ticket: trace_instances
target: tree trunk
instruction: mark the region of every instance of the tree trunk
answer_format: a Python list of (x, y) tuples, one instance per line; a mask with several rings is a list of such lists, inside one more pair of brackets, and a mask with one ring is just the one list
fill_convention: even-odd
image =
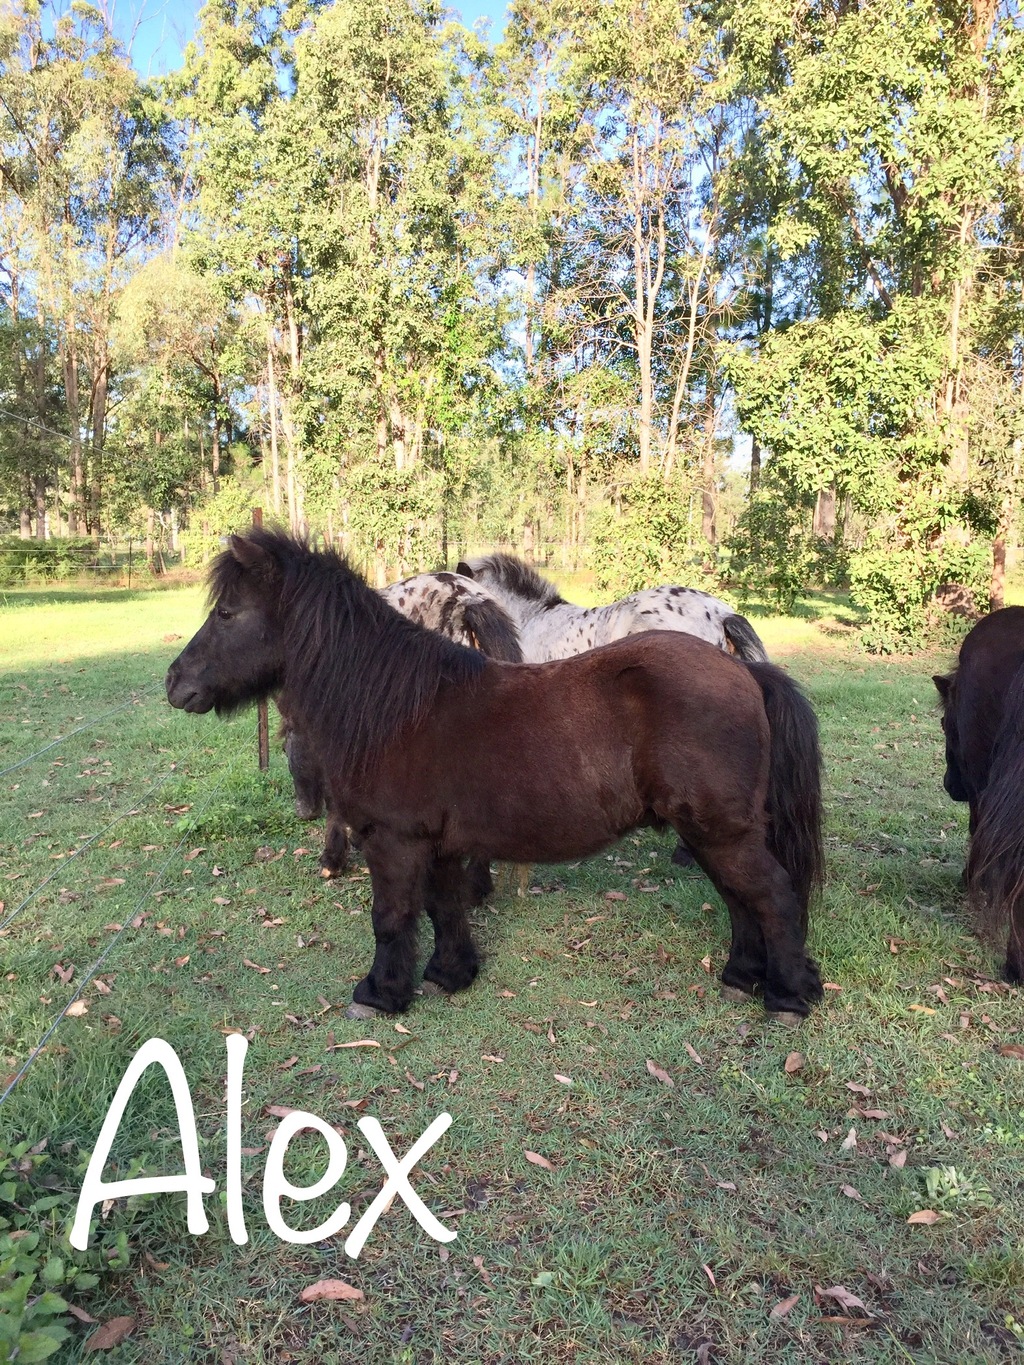
[(992, 544), (992, 557), (993, 561), (989, 589), (989, 610), (993, 611), (1003, 608), (1005, 601), (1006, 543), (1006, 537), (1002, 524)]
[(716, 503), (717, 497), (715, 459), (716, 408), (714, 388), (709, 383), (705, 400), (705, 419), (704, 442), (702, 465), (702, 537), (708, 544), (715, 545), (717, 541), (716, 512)]
[(215, 395), (212, 428), (211, 469), (212, 481), (212, 489), (215, 495), (218, 491), (219, 486), (221, 449), (220, 444), (220, 425), (219, 406)]
[(68, 531), (70, 536), (78, 536), (81, 524), (85, 521), (84, 495), (85, 481), (81, 433), (81, 414), (78, 373), (79, 369), (77, 350), (72, 339), (74, 323), (72, 318), (66, 324), (59, 345), (70, 431), (71, 465), (71, 493), (68, 512)]
[(44, 474), (36, 474), (33, 479), (36, 527), (35, 536), (38, 541), (46, 540), (46, 479)]
[(814, 513), (812, 531), (815, 536), (832, 541), (835, 535), (836, 521), (836, 496), (834, 487), (826, 488), (818, 491)]
[(275, 513), (280, 518), (281, 510), (281, 486), (278, 438), (278, 418), (273, 331), (272, 327), (268, 327), (267, 344), (268, 402), (271, 461), (272, 494)]
[(98, 542), (101, 535), (102, 465), (105, 438), (105, 429), (110, 371), (110, 363), (104, 340), (98, 341), (94, 350), (95, 370), (90, 397), (92, 438), (92, 481), (90, 507), (91, 531), (94, 539)]
[(762, 451), (756, 439), (752, 439), (749, 482), (749, 494), (752, 499), (756, 493), (760, 483)]

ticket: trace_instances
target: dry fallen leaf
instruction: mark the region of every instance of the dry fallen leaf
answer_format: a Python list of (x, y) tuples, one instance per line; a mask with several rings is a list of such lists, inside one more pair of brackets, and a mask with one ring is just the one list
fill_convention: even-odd
[(84, 1015), (88, 1012), (88, 1005), (86, 1001), (82, 999), (78, 999), (70, 1004), (65, 1013), (70, 1017), (80, 1017)]
[(573, 1083), (571, 1078), (563, 1074), (558, 1073), (554, 1073), (554, 1079), (562, 1084), (571, 1086)]
[(134, 1329), (136, 1325), (135, 1318), (128, 1316), (118, 1316), (104, 1323), (89, 1337), (85, 1344), (84, 1350), (109, 1350), (121, 1343)]
[(614, 890), (610, 890), (604, 893), (604, 899), (612, 901), (625, 901), (627, 898), (626, 894), (620, 891)]
[(646, 1059), (646, 1068), (651, 1075), (664, 1084), (670, 1087), (674, 1087), (674, 1081), (665, 1070), (660, 1067), (651, 1059)]
[(528, 1161), (547, 1170), (554, 1170), (554, 1166), (547, 1158), (536, 1152), (524, 1148), (525, 1157)]
[(365, 1296), (362, 1290), (336, 1278), (317, 1282), (306, 1287), (300, 1291), (299, 1298), (304, 1303), (309, 1303), (323, 1301), (363, 1301)]
[(68, 1302), (67, 1309), (77, 1320), (87, 1324), (98, 1323), (97, 1319), (78, 1306)]
[(865, 1202), (857, 1189), (851, 1185), (845, 1184), (841, 1186), (841, 1191), (846, 1197), (861, 1202)]
[(857, 1135), (855, 1127), (851, 1127), (846, 1137), (841, 1144), (841, 1150), (851, 1150), (857, 1148)]
[(997, 1053), (1001, 1056), (1024, 1060), (1024, 1045), (1016, 1043), (1002, 1045), (997, 1048)]
[(684, 1042), (684, 1047), (690, 1057), (697, 1065), (702, 1066), (703, 1064), (702, 1059), (696, 1051), (688, 1042)]
[(935, 1010), (920, 1004), (913, 1004), (908, 1008), (912, 1012), (917, 1012), (928, 1015), (935, 1015)]
[(925, 1225), (929, 1226), (934, 1224), (940, 1220), (941, 1215), (934, 1210), (930, 1209), (916, 1211), (908, 1217), (907, 1223), (913, 1225)]
[(850, 1309), (858, 1308), (868, 1313), (866, 1306), (860, 1298), (850, 1292), (843, 1285), (838, 1285), (825, 1289), (815, 1285), (815, 1294), (821, 1298), (831, 1298), (840, 1304), (843, 1308)]
[(785, 1317), (792, 1309), (800, 1298), (800, 1294), (793, 1294), (777, 1303), (770, 1312), (769, 1317), (772, 1319), (779, 1319)]
[(865, 1096), (869, 1096), (872, 1092), (870, 1088), (858, 1083), (846, 1082), (846, 1088), (855, 1093)]
[(784, 1063), (784, 1069), (786, 1073), (792, 1074), (797, 1072), (803, 1068), (805, 1061), (803, 1054), (797, 1051), (792, 1051), (787, 1056)]
[(329, 1046), (327, 1050), (337, 1050), (349, 1048), (364, 1047), (381, 1047), (379, 1040), (369, 1039), (358, 1040), (333, 1044)]
[(269, 974), (271, 969), (266, 967), (261, 966), (252, 961), (247, 958), (243, 958), (243, 965), (244, 965), (262, 974)]
[(902, 1169), (905, 1165), (908, 1153), (906, 1149), (902, 1149), (892, 1154), (889, 1158), (889, 1165), (896, 1169)]

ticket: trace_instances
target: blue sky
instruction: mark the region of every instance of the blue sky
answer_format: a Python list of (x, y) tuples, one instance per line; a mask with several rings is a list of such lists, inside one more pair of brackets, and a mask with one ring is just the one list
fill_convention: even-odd
[[(196, 15), (205, 0), (107, 0), (107, 11), (112, 17), (115, 30), (131, 51), (134, 64), (143, 76), (155, 76), (175, 68), (180, 62), (183, 49), (193, 34)], [(479, 18), (490, 18), (492, 38), (499, 37), (508, 0), (451, 0), (450, 6), (469, 27)]]

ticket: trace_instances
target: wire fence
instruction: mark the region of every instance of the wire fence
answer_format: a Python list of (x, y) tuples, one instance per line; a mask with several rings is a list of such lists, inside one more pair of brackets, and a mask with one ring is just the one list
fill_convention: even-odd
[(149, 571), (144, 549), (145, 542), (134, 537), (119, 541), (72, 541), (55, 538), (44, 540), (23, 540), (4, 536), (0, 541), (0, 587), (12, 588), (29, 584), (73, 585), (84, 580), (129, 589)]

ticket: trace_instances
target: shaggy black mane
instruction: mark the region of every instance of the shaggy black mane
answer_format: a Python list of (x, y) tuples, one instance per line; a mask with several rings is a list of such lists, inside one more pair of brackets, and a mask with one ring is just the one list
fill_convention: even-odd
[(514, 556), (503, 553), (496, 553), (474, 561), (474, 569), (488, 569), (507, 590), (515, 595), (536, 601), (547, 608), (566, 604), (554, 585), (527, 564)]
[(283, 633), (285, 672), (279, 705), (320, 749), (332, 769), (353, 780), (364, 774), (377, 755), (402, 733), (417, 726), (444, 686), (472, 686), (487, 666), (484, 656), (409, 620), (383, 601), (335, 550), (312, 550), (305, 541), (277, 530), (259, 528), (241, 538), (264, 553), (267, 563), (245, 568), (229, 549), (216, 558), (209, 573), (209, 594), (212, 602), (234, 589), (255, 582)]

